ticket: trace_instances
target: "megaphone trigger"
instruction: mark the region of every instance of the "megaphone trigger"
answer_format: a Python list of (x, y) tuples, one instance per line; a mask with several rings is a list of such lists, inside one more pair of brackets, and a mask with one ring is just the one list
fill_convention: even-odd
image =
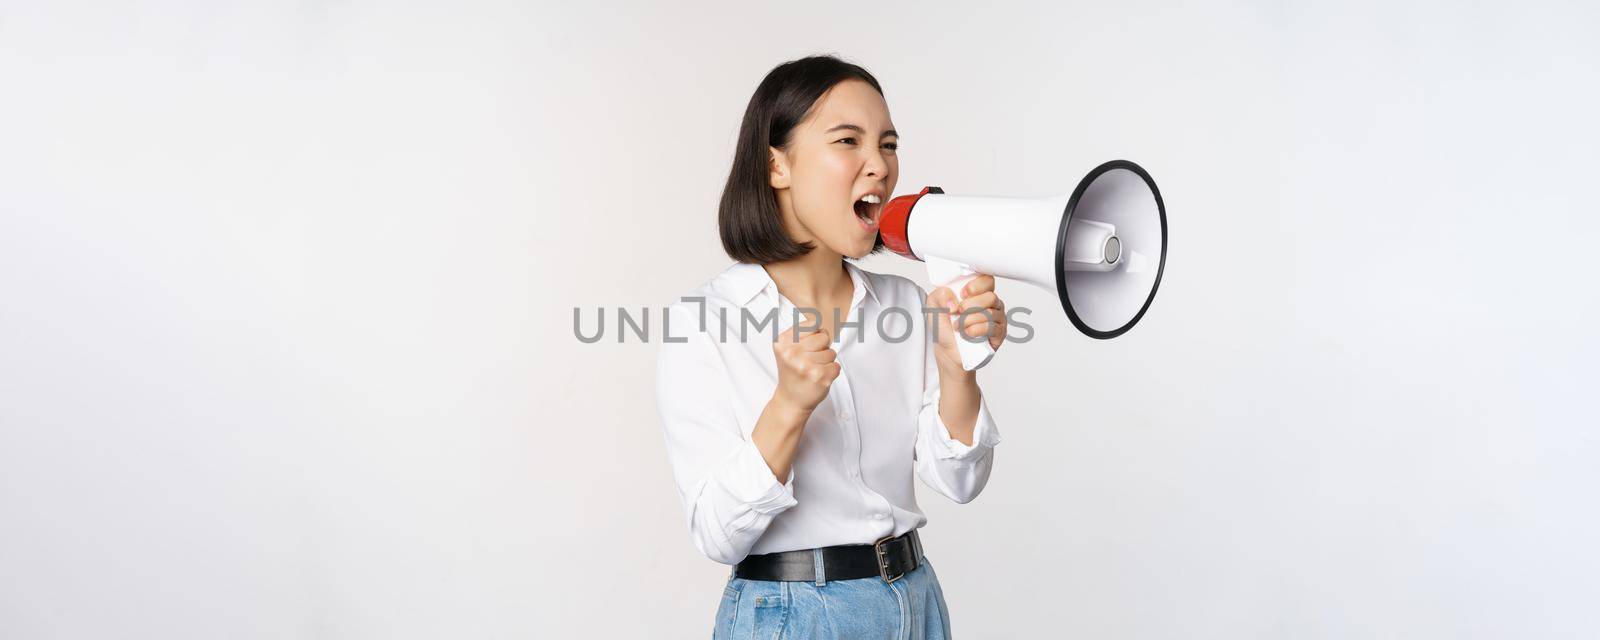
[[(968, 265), (930, 255), (922, 257), (928, 269), (930, 282), (937, 286), (949, 287), (958, 302), (964, 299), (963, 290), (967, 284), (980, 274)], [(995, 353), (987, 338), (977, 342), (959, 334), (954, 336), (961, 356), (964, 370), (973, 371), (987, 364)], [(952, 325), (952, 332), (957, 329)]]

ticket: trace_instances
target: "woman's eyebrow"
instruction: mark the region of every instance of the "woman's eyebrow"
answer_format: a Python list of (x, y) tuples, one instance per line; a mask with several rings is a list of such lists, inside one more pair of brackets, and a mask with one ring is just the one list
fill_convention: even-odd
[[(865, 129), (855, 124), (845, 123), (834, 126), (824, 133), (831, 133), (840, 130), (851, 130), (859, 134), (865, 134)], [(898, 138), (898, 133), (893, 129), (886, 129), (880, 136), (887, 136), (892, 135)]]

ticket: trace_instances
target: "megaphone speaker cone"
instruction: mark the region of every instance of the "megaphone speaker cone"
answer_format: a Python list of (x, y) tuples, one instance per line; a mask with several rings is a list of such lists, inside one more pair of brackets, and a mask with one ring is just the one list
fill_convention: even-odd
[(1071, 322), (1084, 334), (1097, 339), (1109, 339), (1123, 334), (1137, 324), (1152, 303), (1164, 271), (1167, 237), (1164, 203), (1154, 181), (1142, 167), (1128, 160), (1115, 160), (1100, 165), (1083, 178), (1070, 197), (1058, 231), (1056, 258), (1056, 281), (1058, 297)]

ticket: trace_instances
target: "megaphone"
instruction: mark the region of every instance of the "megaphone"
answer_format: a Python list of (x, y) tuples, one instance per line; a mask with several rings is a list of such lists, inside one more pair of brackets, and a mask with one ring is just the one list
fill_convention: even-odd
[[(931, 283), (948, 287), (960, 298), (964, 285), (979, 274), (1010, 278), (1055, 291), (1068, 318), (1080, 332), (1095, 339), (1109, 339), (1124, 334), (1145, 315), (1158, 289), (1165, 263), (1167, 232), (1164, 204), (1152, 177), (1136, 163), (1115, 159), (1091, 170), (1069, 195), (1035, 198), (949, 195), (936, 186), (890, 200), (881, 215), (879, 229), (885, 246), (897, 254), (926, 263)], [(956, 335), (964, 369), (971, 371), (986, 365), (994, 353), (987, 339)]]

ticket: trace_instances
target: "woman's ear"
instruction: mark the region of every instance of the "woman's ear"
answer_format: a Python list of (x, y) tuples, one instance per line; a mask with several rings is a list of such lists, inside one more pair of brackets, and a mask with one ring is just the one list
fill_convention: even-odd
[(786, 189), (790, 187), (790, 175), (786, 153), (775, 147), (769, 147), (769, 182), (771, 187), (775, 189)]

